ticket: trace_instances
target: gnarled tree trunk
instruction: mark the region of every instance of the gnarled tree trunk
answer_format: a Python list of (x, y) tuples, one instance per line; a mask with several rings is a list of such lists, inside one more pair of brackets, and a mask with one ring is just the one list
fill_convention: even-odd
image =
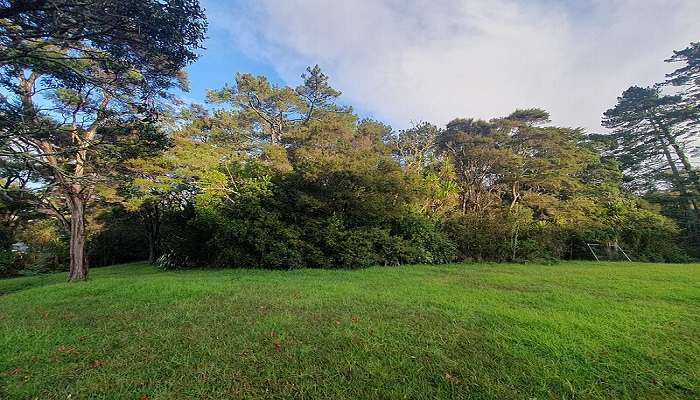
[(149, 248), (149, 257), (148, 259), (151, 264), (155, 263), (160, 255), (160, 221), (149, 221), (147, 224), (147, 236)]
[(148, 259), (151, 264), (155, 263), (160, 255), (161, 242), (160, 233), (162, 211), (158, 203), (149, 203), (142, 208), (141, 215), (145, 230), (148, 242), (149, 253), (149, 257)]
[[(695, 231), (697, 222), (700, 218), (700, 209), (693, 195), (692, 190), (689, 191), (686, 183), (682, 178), (670, 151), (669, 146), (674, 144), (675, 142), (662, 123), (652, 119), (652, 123), (656, 131), (657, 141), (663, 152), (669, 166), (671, 170), (674, 181), (682, 196), (686, 202), (688, 214), (690, 221), (688, 228), (692, 231)], [(686, 158), (684, 166), (692, 177), (693, 171)], [(676, 143), (675, 150), (681, 154), (677, 153), (683, 163), (681, 156), (685, 157), (685, 155), (681, 150)]]
[(70, 224), (70, 256), (69, 279), (71, 281), (87, 280), (88, 274), (88, 269), (87, 258), (85, 252), (86, 235), (85, 228), (85, 205), (83, 200), (77, 195), (73, 194), (69, 194), (69, 205), (71, 213)]

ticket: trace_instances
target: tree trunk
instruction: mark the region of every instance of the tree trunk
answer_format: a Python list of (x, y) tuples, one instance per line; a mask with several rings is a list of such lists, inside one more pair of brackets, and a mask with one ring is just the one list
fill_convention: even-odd
[(281, 132), (275, 129), (274, 128), (271, 134), (271, 144), (276, 145), (280, 144), (281, 140)]
[(664, 140), (660, 135), (657, 135), (657, 138), (660, 145), (670, 168), (675, 182), (681, 192), (684, 193), (687, 191), (686, 186), (681, 177), (675, 162), (672, 157), (671, 153), (668, 148), (668, 146)]
[(669, 131), (666, 127), (662, 125), (662, 130), (667, 140), (670, 144), (674, 150), (688, 176), (690, 179), (691, 184), (694, 189), (695, 195), (700, 191), (700, 180), (699, 180), (695, 170), (692, 166), (689, 159), (685, 153), (681, 146), (673, 135)]
[(85, 206), (83, 200), (78, 196), (73, 194), (69, 194), (69, 204), (71, 213), (70, 226), (70, 257), (69, 280), (74, 281), (86, 280), (88, 276), (88, 266), (85, 251), (86, 234), (85, 229), (85, 214), (84, 216)]
[(153, 240), (149, 240), (149, 256), (148, 260), (150, 264), (155, 264), (157, 257), (156, 247), (154, 242)]
[(155, 263), (160, 254), (160, 238), (161, 216), (161, 209), (158, 204), (147, 204), (143, 209), (141, 213), (146, 232), (148, 242), (149, 254), (148, 259), (151, 264)]
[(697, 220), (700, 219), (700, 210), (696, 202), (691, 193), (688, 192), (685, 182), (684, 182), (668, 148), (668, 146), (663, 137), (659, 134), (657, 129), (657, 138), (666, 158), (677, 186), (681, 193), (681, 197), (685, 199), (687, 206), (689, 220), (688, 223), (688, 227), (690, 231), (695, 231)]
[(147, 234), (149, 253), (148, 259), (149, 263), (154, 264), (158, 258), (160, 254), (159, 249), (159, 233), (156, 231), (159, 229), (151, 227), (154, 230), (150, 230)]

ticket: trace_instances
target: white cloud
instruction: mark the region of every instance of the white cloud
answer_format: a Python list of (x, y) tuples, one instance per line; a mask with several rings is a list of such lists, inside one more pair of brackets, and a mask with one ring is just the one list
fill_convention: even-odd
[(504, 115), (519, 107), (540, 106), (550, 111), (556, 123), (600, 130), (599, 121), (603, 111), (614, 104), (617, 95), (630, 85), (648, 85), (659, 80), (673, 68), (662, 61), (673, 51), (700, 39), (700, 0), (541, 0), (537, 1), (487, 0), (361, 0), (345, 1), (323, 0), (246, 0), (233, 11), (217, 5), (209, 13), (213, 26), (230, 31), (231, 44), (268, 63), (286, 80), (295, 84), (306, 66), (318, 63), (331, 77), (333, 85), (343, 91), (347, 102), (359, 105), (398, 127), (407, 126), (410, 121), (426, 120), (442, 124), (453, 118), (470, 116), (484, 118)]

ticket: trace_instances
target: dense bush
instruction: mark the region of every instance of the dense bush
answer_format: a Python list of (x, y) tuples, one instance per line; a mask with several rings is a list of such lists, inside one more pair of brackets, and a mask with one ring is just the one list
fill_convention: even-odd
[[(163, 240), (168, 259), (160, 263), (166, 267), (178, 260), (192, 264), (290, 269), (306, 267), (355, 268), (373, 265), (396, 265), (410, 263), (440, 263), (455, 260), (455, 247), (437, 223), (422, 214), (410, 211), (408, 198), (402, 200), (404, 176), (397, 163), (380, 152), (369, 152), (361, 147), (350, 147), (335, 155), (327, 153), (312, 159), (306, 159), (294, 170), (278, 170), (279, 160), (272, 163), (264, 159), (224, 165), (220, 171), (208, 175), (193, 207), (194, 212), (172, 236)], [(304, 150), (300, 148), (296, 150), (298, 157)]]
[(8, 277), (15, 276), (18, 272), (18, 261), (14, 253), (10, 250), (2, 249), (0, 252), (0, 277)]
[(335, 216), (300, 219), (292, 213), (280, 212), (281, 208), (274, 200), (258, 203), (246, 202), (234, 207), (224, 203), (199, 208), (197, 216), (190, 219), (178, 233), (168, 237), (164, 244), (167, 257), (161, 258), (160, 265), (168, 269), (183, 264), (256, 267), (279, 269), (289, 269), (307, 267), (342, 268), (355, 268), (373, 265), (395, 265), (411, 263), (444, 263), (455, 259), (455, 245), (438, 229), (437, 225), (423, 216), (407, 213), (386, 224), (359, 224), (349, 225), (341, 216), (341, 209)]
[(501, 261), (507, 261), (511, 253), (508, 251), (507, 237), (508, 227), (504, 225), (500, 215), (488, 214), (481, 215), (469, 213), (464, 215), (458, 215), (448, 220), (446, 224), (446, 230), (450, 239), (456, 244), (459, 259), (463, 260), (478, 261), (486, 260)]
[[(580, 132), (572, 129), (540, 126), (526, 119), (505, 119), (488, 122), (457, 119), (444, 132), (424, 124), (404, 135), (412, 140), (408, 143), (389, 138), (391, 130), (373, 121), (342, 120), (334, 113), (330, 121), (317, 122), (291, 134), (287, 144), (264, 145), (258, 155), (235, 153), (226, 157), (220, 156), (208, 168), (197, 172), (197, 192), (188, 208), (175, 212), (164, 229), (162, 267), (169, 268), (197, 265), (207, 265), (290, 269), (307, 267), (341, 268), (422, 263), (445, 263), (457, 260), (512, 262), (551, 261), (573, 258), (592, 258), (586, 242), (619, 243), (634, 259), (672, 261), (683, 259), (683, 252), (673, 244), (679, 233), (672, 222), (655, 211), (641, 206), (634, 196), (622, 192), (614, 165), (603, 162), (592, 150), (580, 145)], [(415, 143), (444, 143), (444, 147), (422, 148)], [(210, 144), (212, 153), (220, 151), (218, 145)]]
[(27, 245), (28, 249), (26, 253), (22, 255), (20, 262), (20, 269), (26, 273), (38, 273), (58, 271), (64, 271), (68, 268), (69, 252), (68, 241), (65, 233), (56, 221), (47, 219), (33, 221), (24, 227), (17, 235), (17, 239)]
[(638, 260), (658, 262), (688, 262), (688, 256), (678, 243), (679, 231), (678, 227), (668, 219), (650, 210), (640, 209), (633, 209), (624, 214), (624, 222), (620, 229), (621, 245)]
[(91, 266), (101, 266), (143, 260), (148, 257), (148, 248), (143, 226), (137, 215), (128, 212), (120, 207), (115, 207), (102, 210), (96, 219), (92, 221), (90, 234), (88, 238), (88, 254)]
[[(207, 266), (282, 269), (311, 268), (359, 268), (372, 265), (435, 264), (455, 261), (552, 262), (564, 259), (593, 259), (588, 243), (599, 243), (601, 248), (612, 249), (619, 245), (635, 260), (684, 261), (688, 258), (679, 244), (681, 235), (692, 235), (626, 189), (618, 164), (605, 153), (605, 144), (577, 129), (549, 125), (548, 113), (539, 109), (518, 110), (506, 117), (489, 120), (455, 119), (442, 129), (425, 122), (398, 133), (374, 120), (360, 120), (352, 111), (333, 102), (339, 93), (329, 86), (320, 69), (314, 67), (299, 88), (277, 87), (262, 77), (238, 74), (235, 85), (209, 92), (209, 101), (230, 106), (212, 111), (197, 105), (172, 118), (172, 148), (162, 154), (130, 160), (120, 167), (118, 188), (99, 194), (102, 201), (91, 208), (88, 254), (94, 266), (148, 258), (166, 269)], [(22, 260), (38, 271), (64, 269), (68, 258), (65, 234), (52, 222), (38, 220), (26, 225), (24, 237), (31, 250)], [(670, 217), (686, 211), (681, 202), (666, 198), (676, 206), (664, 208)], [(18, 261), (6, 254), (0, 263), (5, 272), (17, 268)]]
[(17, 271), (16, 264), (16, 258), (11, 249), (12, 241), (12, 237), (9, 231), (6, 227), (0, 227), (0, 277), (6, 277), (15, 275)]

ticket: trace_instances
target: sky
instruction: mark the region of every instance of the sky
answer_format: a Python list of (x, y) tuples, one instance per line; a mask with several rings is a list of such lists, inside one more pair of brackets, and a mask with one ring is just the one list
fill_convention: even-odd
[(330, 78), (331, 85), (342, 92), (342, 103), (353, 106), (361, 116), (375, 118), (400, 130), (423, 120), (442, 125), (455, 118), (470, 117), (487, 119), (506, 115), (518, 108), (540, 107), (549, 111), (553, 122), (559, 125), (585, 128), (590, 132), (601, 132), (601, 114), (613, 105), (621, 92), (632, 85), (647, 86), (660, 81), (675, 67), (663, 61), (674, 52), (700, 40), (700, 0), (281, 0), (202, 0), (209, 19), (208, 39), (201, 58), (188, 68), (191, 83), (190, 100), (203, 101), (207, 89), (221, 88), (226, 82), (234, 82), (235, 72), (247, 72), (266, 76), (275, 83), (297, 86), (306, 66), (318, 64)]

